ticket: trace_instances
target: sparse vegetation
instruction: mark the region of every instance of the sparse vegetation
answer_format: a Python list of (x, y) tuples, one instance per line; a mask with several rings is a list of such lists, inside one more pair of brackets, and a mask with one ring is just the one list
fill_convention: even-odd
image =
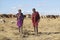
[(60, 18), (53, 19), (47, 18), (43, 18), (42, 20), (42, 17), (39, 23), (39, 29), (38, 27), (39, 31), (39, 32), (38, 36), (35, 36), (34, 33), (32, 23), (30, 18), (26, 18), (24, 19), (23, 30), (24, 32), (23, 37), (21, 37), (19, 31), (18, 33), (18, 28), (16, 24), (16, 22), (12, 24), (11, 21), (13, 21), (11, 20), (16, 21), (16, 18), (2, 18), (6, 20), (6, 22), (4, 23), (0, 23), (0, 40), (60, 40)]

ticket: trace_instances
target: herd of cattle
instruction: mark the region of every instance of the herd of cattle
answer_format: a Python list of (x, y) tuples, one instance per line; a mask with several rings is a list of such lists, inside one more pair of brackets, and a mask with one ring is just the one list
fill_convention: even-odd
[(41, 16), (41, 18), (50, 18), (50, 19), (54, 18), (55, 19), (60, 17), (59, 15), (47, 15), (45, 16)]
[[(10, 14), (0, 14), (0, 23), (4, 23), (8, 22), (4, 19), (2, 18), (16, 18), (16, 15)], [(40, 18), (44, 19), (42, 18), (48, 18), (53, 19), (51, 18), (55, 19), (60, 17), (59, 15), (48, 15), (44, 16), (40, 16)], [(29, 14), (25, 15), (24, 14), (24, 18), (31, 18), (31, 15)], [(13, 23), (17, 22), (12, 20), (10, 21), (9, 22), (13, 24)]]
[[(16, 16), (16, 14), (0, 14), (0, 18), (15, 18)], [(41, 18), (52, 18), (56, 19), (56, 18), (60, 17), (59, 15), (48, 15), (44, 16), (41, 16)], [(24, 15), (25, 19), (27, 16), (27, 18), (31, 18), (31, 15), (29, 14)]]

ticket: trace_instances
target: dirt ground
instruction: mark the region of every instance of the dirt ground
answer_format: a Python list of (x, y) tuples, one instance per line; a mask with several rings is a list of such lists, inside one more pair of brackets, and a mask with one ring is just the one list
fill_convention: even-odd
[[(7, 21), (4, 23), (0, 23), (0, 40), (60, 40), (60, 18), (53, 19), (45, 18), (42, 19), (42, 17), (39, 23), (38, 30), (39, 32), (37, 36), (35, 35), (34, 34), (34, 30), (32, 24), (31, 19), (27, 18), (24, 19), (23, 27), (23, 31), (24, 33), (22, 37), (18, 31), (18, 28), (16, 24), (16, 18), (1, 18)], [(10, 21), (15, 21), (13, 23)]]

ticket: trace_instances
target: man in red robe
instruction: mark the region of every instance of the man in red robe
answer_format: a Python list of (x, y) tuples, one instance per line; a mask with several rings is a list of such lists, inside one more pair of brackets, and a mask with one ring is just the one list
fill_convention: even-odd
[(32, 16), (32, 21), (34, 28), (35, 35), (36, 34), (38, 34), (38, 24), (40, 19), (39, 12), (38, 13), (34, 7), (32, 10), (33, 11)]

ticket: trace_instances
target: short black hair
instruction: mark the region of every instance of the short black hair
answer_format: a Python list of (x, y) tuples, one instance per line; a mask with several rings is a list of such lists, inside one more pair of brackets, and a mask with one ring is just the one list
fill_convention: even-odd
[(36, 10), (34, 7), (32, 10)]
[(20, 11), (21, 11), (21, 9), (17, 10)]

